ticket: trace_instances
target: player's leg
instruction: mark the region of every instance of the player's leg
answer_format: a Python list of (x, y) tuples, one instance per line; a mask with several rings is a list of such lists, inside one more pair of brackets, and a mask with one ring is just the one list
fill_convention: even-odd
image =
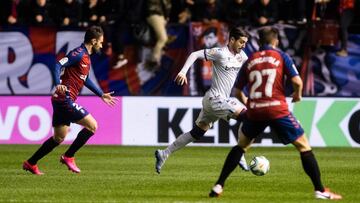
[(332, 191), (331, 193), (329, 189), (323, 187), (321, 180), (321, 175), (317, 161), (314, 154), (313, 153), (305, 134), (303, 134), (296, 140), (292, 143), (300, 153), (303, 168), (306, 173), (310, 178), (314, 186), (315, 192), (315, 198), (324, 199), (342, 199), (342, 196), (334, 193)]
[(65, 153), (64, 155), (68, 157), (73, 157), (78, 150), (89, 140), (92, 135), (94, 135), (97, 129), (97, 122), (94, 117), (90, 114), (89, 114), (82, 119), (76, 122), (78, 124), (84, 127), (78, 134), (76, 138), (72, 144), (69, 148)]
[(203, 107), (195, 123), (196, 124), (192, 130), (179, 136), (176, 141), (172, 144), (164, 151), (168, 155), (184, 147), (189, 143), (202, 138), (206, 132), (213, 124), (216, 121), (220, 118), (226, 120), (227, 120), (231, 117), (237, 117), (241, 113), (244, 108), (244, 106), (240, 104), (237, 100), (226, 99), (219, 97), (212, 97), (205, 95), (203, 99)]
[(65, 153), (60, 157), (60, 161), (68, 166), (69, 170), (74, 171), (72, 172), (79, 173), (80, 169), (76, 165), (74, 156), (75, 154), (90, 138), (96, 132), (97, 128), (97, 123), (93, 116), (91, 114), (87, 114), (85, 117), (78, 121), (76, 123), (80, 125), (85, 126), (84, 127), (78, 134), (76, 138)]
[[(241, 122), (246, 118), (246, 107), (236, 99), (228, 98), (226, 99), (218, 98), (214, 100), (215, 105), (211, 103), (212, 107), (213, 113), (217, 117), (227, 121), (231, 118)], [(243, 154), (238, 164), (241, 169), (245, 171), (249, 171), (249, 166), (248, 166), (245, 158), (245, 154)]]
[(34, 174), (39, 175), (44, 174), (38, 169), (37, 164), (37, 162), (42, 158), (49, 153), (62, 142), (67, 134), (68, 130), (68, 126), (66, 125), (59, 125), (55, 127), (54, 128), (54, 136), (48, 138), (42, 145), (28, 160), (23, 163), (23, 166), (24, 170), (27, 170)]
[(303, 168), (307, 175), (310, 177), (316, 190), (324, 191), (324, 188), (321, 182), (319, 168), (317, 162), (307, 139), (304, 133), (303, 129), (295, 117), (291, 113), (290, 115), (277, 119), (271, 123), (271, 127), (276, 131), (280, 139), (282, 140), (283, 144), (287, 144), (292, 143), (300, 153)]
[(155, 166), (156, 172), (160, 174), (160, 171), (166, 160), (171, 154), (178, 150), (183, 148), (188, 144), (203, 137), (206, 132), (210, 127), (210, 125), (204, 122), (197, 122), (193, 129), (190, 131), (182, 134), (171, 144), (165, 149), (163, 150), (159, 150), (159, 149), (155, 151), (155, 155), (156, 161)]
[[(321, 194), (326, 191), (322, 184), (321, 180), (321, 176), (317, 161), (313, 153), (310, 145), (302, 127), (295, 117), (291, 114), (282, 118), (277, 119), (271, 123), (271, 127), (277, 132), (280, 138), (284, 144), (292, 143), (300, 153), (303, 168), (305, 172), (310, 178), (314, 186), (315, 192)], [(342, 197), (332, 193), (328, 197), (337, 198)]]
[(250, 148), (252, 142), (253, 142), (257, 135), (261, 133), (267, 126), (267, 122), (257, 122), (259, 123), (252, 122), (245, 118), (243, 124), (239, 128), (239, 134), (238, 145), (232, 148), (227, 157), (225, 161), (220, 175), (213, 188), (208, 195), (211, 197), (218, 197), (222, 192), (226, 180), (232, 172), (235, 169), (244, 153)]
[(237, 100), (226, 99), (219, 97), (210, 97), (209, 95), (205, 95), (203, 99), (203, 108), (200, 113), (195, 123), (197, 123), (192, 130), (181, 135), (170, 145), (164, 150), (156, 150), (155, 153), (156, 162), (155, 167), (157, 172), (160, 173), (161, 168), (165, 162), (168, 157), (174, 152), (184, 147), (188, 144), (203, 137), (207, 130), (211, 127), (212, 123), (216, 121), (220, 118), (227, 120), (231, 117), (236, 118), (235, 113), (240, 114), (244, 106), (240, 104)]
[(293, 142), (292, 143), (300, 153), (300, 155), (302, 163), (303, 168), (306, 173), (311, 179), (313, 184), (316, 191), (324, 191), (324, 188), (321, 182), (321, 176), (317, 161), (314, 155), (305, 135), (306, 134), (303, 134), (297, 139)]
[(250, 148), (250, 146), (254, 139), (246, 136), (241, 132), (239, 136), (238, 145), (237, 145), (232, 148), (228, 154), (223, 166), (221, 173), (213, 188), (212, 189), (209, 194), (210, 197), (217, 197), (221, 195), (226, 180), (229, 176), (234, 170), (237, 166), (238, 165), (241, 158), (246, 151), (246, 150)]
[(212, 123), (216, 121), (219, 117), (214, 113), (213, 107), (214, 105), (212, 100), (207, 94), (202, 99), (203, 107), (195, 123), (196, 124), (191, 131), (184, 133), (177, 137), (175, 141), (171, 144), (164, 150), (155, 150), (155, 160), (156, 158), (155, 166), (156, 172), (159, 173), (167, 158), (174, 152), (184, 147), (188, 144), (203, 137), (207, 130), (211, 127)]
[(169, 155), (178, 150), (184, 147), (188, 144), (196, 140), (198, 140), (202, 138), (206, 132), (210, 127), (211, 126), (207, 123), (203, 122), (197, 122), (191, 131), (181, 134), (172, 144), (167, 147), (164, 151), (167, 154), (165, 155)]
[[(229, 104), (233, 106), (232, 108), (236, 111), (231, 115), (230, 116), (240, 122), (241, 122), (245, 119), (246, 115), (246, 110), (245, 106), (237, 104), (233, 103), (235, 102), (230, 101)], [(245, 171), (249, 171), (250, 170), (245, 157), (245, 153), (244, 152), (238, 164), (241, 169)]]

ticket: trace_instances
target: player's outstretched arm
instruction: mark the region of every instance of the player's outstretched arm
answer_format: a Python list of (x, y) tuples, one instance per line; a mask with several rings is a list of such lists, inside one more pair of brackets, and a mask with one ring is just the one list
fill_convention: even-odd
[(88, 75), (87, 77), (84, 84), (86, 87), (98, 96), (100, 97), (104, 94), (102, 90), (97, 87), (90, 79)]
[(186, 74), (189, 69), (194, 62), (198, 59), (203, 59), (205, 58), (204, 54), (204, 50), (200, 50), (198, 51), (192, 52), (187, 59), (183, 67), (176, 77), (174, 81), (179, 85), (187, 84), (187, 79)]
[(112, 96), (113, 93), (114, 95), (114, 91), (108, 93), (104, 93), (101, 97), (104, 102), (105, 103), (110, 106), (112, 107), (115, 106), (118, 100), (118, 98)]
[(303, 83), (300, 77), (300, 76), (297, 75), (293, 77), (292, 76), (291, 80), (293, 87), (294, 91), (292, 97), (292, 103), (301, 101), (302, 95)]
[(111, 95), (115, 93), (113, 91), (108, 93), (103, 93), (103, 91), (95, 86), (95, 84), (87, 77), (84, 84), (88, 88), (98, 96), (108, 105), (112, 107), (115, 105), (118, 100), (117, 98)]

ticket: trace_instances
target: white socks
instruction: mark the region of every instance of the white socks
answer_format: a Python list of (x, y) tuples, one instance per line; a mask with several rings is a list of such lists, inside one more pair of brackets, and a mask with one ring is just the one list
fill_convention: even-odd
[(172, 153), (186, 146), (187, 144), (192, 142), (196, 140), (194, 139), (190, 133), (191, 132), (186, 132), (178, 137), (175, 141), (164, 150), (165, 155), (168, 156)]

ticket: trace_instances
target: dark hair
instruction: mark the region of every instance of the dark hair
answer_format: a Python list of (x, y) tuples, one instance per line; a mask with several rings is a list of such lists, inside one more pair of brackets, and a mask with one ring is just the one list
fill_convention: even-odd
[(90, 43), (92, 39), (99, 39), (103, 34), (104, 36), (104, 33), (101, 27), (97, 26), (91, 26), (86, 32), (84, 38), (84, 43)]
[(259, 36), (259, 40), (260, 46), (264, 46), (265, 45), (271, 44), (274, 39), (278, 39), (278, 30), (276, 28), (270, 27), (266, 27), (258, 31)]
[(235, 27), (231, 29), (229, 33), (229, 40), (232, 36), (233, 37), (237, 40), (241, 37), (245, 37), (248, 38), (249, 36), (249, 34), (245, 31), (242, 29), (238, 27)]
[(209, 35), (211, 33), (215, 33), (213, 34), (217, 35), (218, 29), (215, 27), (211, 27), (207, 28), (202, 34), (202, 37)]

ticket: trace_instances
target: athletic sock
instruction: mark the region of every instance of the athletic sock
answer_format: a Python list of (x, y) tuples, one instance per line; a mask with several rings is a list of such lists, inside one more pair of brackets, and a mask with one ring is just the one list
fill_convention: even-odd
[(65, 153), (64, 155), (67, 157), (73, 157), (76, 152), (85, 144), (94, 133), (85, 128), (84, 128), (78, 133), (77, 137), (66, 152)]
[(302, 152), (300, 153), (302, 162), (303, 168), (306, 173), (311, 179), (313, 184), (316, 191), (320, 191), (323, 192), (324, 190), (324, 188), (321, 182), (321, 176), (319, 168), (315, 157), (311, 150), (310, 151)]
[(60, 144), (53, 139), (53, 137), (49, 137), (36, 152), (27, 160), (29, 164), (33, 165), (37, 164), (38, 160), (39, 160), (49, 153), (56, 147)]
[(242, 155), (244, 152), (241, 147), (237, 146), (234, 146), (229, 153), (226, 159), (220, 175), (218, 180), (217, 180), (216, 184), (220, 184), (223, 188), (225, 183), (225, 182), (228, 177), (237, 166), (240, 160)]
[(165, 155), (168, 156), (172, 153), (186, 146), (187, 144), (192, 142), (196, 140), (195, 139), (190, 133), (191, 132), (188, 132), (181, 135), (170, 145), (164, 150)]

